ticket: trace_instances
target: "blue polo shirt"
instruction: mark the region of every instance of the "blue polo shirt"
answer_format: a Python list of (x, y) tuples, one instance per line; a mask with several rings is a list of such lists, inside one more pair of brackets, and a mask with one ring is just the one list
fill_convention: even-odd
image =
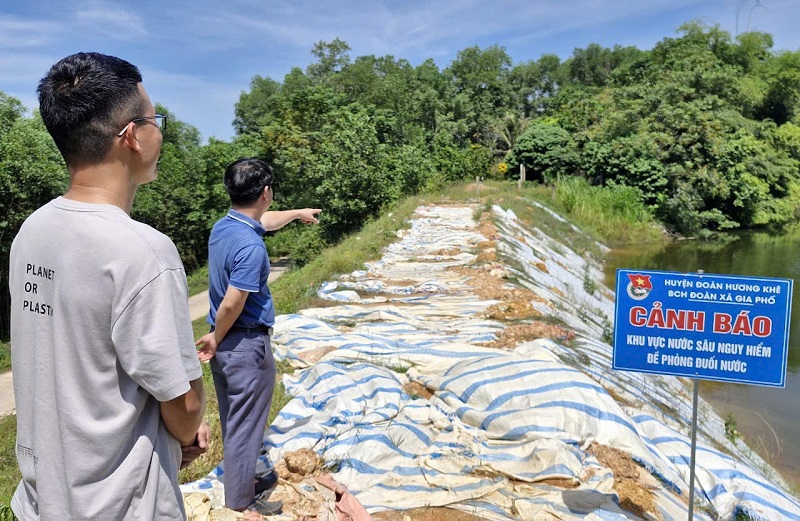
[(262, 325), (272, 327), (274, 323), (274, 309), (270, 291), (267, 284), (270, 268), (269, 258), (263, 240), (266, 231), (259, 222), (231, 208), (227, 215), (218, 221), (212, 229), (208, 243), (209, 253), (208, 263), (210, 312), (206, 322), (214, 326), (217, 312), (229, 285), (249, 293), (242, 312), (235, 322), (234, 326), (250, 328)]

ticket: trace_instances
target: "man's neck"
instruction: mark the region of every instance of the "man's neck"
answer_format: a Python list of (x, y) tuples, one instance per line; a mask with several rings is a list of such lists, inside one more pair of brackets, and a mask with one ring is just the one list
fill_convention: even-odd
[(261, 218), (265, 212), (261, 205), (256, 205), (245, 207), (240, 206), (232, 205), (232, 209), (249, 217), (256, 221), (260, 221)]
[(74, 168), (70, 168), (70, 185), (64, 197), (68, 199), (95, 204), (108, 204), (116, 206), (130, 214), (134, 198), (138, 187), (126, 170), (118, 165), (106, 163)]

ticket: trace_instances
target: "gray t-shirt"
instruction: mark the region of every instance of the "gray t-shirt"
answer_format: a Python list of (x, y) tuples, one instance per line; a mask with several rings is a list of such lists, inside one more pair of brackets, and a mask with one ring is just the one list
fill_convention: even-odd
[(133, 220), (116, 206), (82, 203), (60, 197), (36, 211), (25, 221), (11, 247), (10, 268), (12, 365), (17, 414), (17, 456), (23, 478), (12, 500), (12, 509), (22, 521), (32, 519), (153, 520), (185, 518), (177, 477), (181, 454), (179, 442), (168, 433), (161, 419), (159, 402), (176, 398), (189, 391), (190, 381), (201, 377), (188, 309), (186, 277), (177, 250), (169, 238), (148, 226)]

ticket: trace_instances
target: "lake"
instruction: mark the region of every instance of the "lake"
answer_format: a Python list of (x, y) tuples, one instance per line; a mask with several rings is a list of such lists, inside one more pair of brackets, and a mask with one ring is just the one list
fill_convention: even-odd
[[(800, 302), (798, 298), (799, 284), (794, 284), (786, 388), (779, 388), (708, 381), (701, 381), (700, 395), (712, 405), (723, 418), (730, 416), (735, 421), (737, 429), (749, 446), (775, 467), (796, 489), (800, 489), (800, 445), (793, 442), (800, 439)], [(778, 234), (755, 232), (731, 234), (721, 241), (687, 240), (673, 242), (666, 246), (639, 246), (613, 250), (606, 255), (605, 282), (611, 289), (615, 287), (616, 268), (642, 269), (694, 273), (701, 269), (707, 274), (723, 274), (796, 279), (800, 274), (800, 229), (788, 233)]]

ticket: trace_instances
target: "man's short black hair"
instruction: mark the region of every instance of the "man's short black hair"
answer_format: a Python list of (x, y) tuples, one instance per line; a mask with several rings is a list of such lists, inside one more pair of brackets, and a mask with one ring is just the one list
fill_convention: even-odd
[(39, 108), (44, 124), (68, 165), (81, 165), (97, 163), (107, 154), (117, 134), (130, 120), (144, 115), (146, 109), (145, 102), (138, 89), (142, 77), (137, 67), (122, 59), (98, 53), (77, 53), (64, 58), (52, 66), (38, 86)]
[(259, 198), (265, 187), (272, 186), (274, 180), (273, 171), (268, 162), (255, 158), (242, 158), (228, 165), (224, 174), (224, 184), (233, 205), (240, 206), (249, 206)]

